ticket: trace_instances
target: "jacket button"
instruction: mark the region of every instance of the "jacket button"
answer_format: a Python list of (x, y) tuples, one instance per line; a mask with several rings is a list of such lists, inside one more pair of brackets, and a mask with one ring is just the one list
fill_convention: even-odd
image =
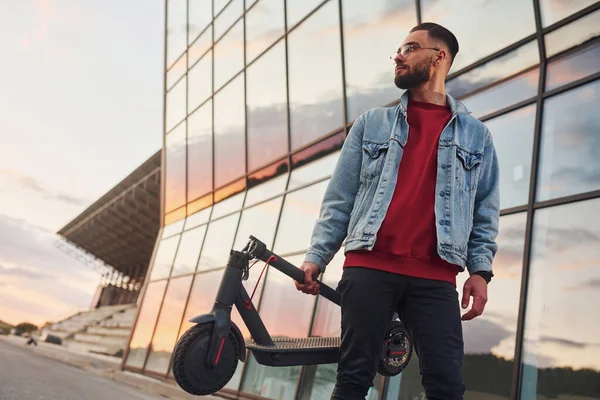
[(447, 194), (443, 191), (441, 192), (439, 192), (440, 197), (443, 197)]

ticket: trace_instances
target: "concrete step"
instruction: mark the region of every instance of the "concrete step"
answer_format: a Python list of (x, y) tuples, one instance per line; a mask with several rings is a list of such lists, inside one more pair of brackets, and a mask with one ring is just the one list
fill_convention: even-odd
[(131, 333), (131, 329), (119, 327), (108, 327), (104, 325), (100, 325), (96, 326), (88, 327), (86, 331), (89, 334), (101, 335), (117, 337), (128, 339)]
[(71, 333), (69, 332), (61, 331), (50, 329), (45, 329), (44, 332), (50, 335), (56, 336), (62, 338), (60, 339), (64, 339), (68, 337)]
[(127, 345), (127, 338), (119, 337), (114, 337), (101, 335), (97, 335), (86, 333), (79, 333), (74, 336), (73, 340), (79, 342), (91, 344), (97, 344), (102, 346), (122, 348)]
[(95, 344), (78, 342), (78, 341), (67, 340), (62, 344), (69, 350), (82, 353), (93, 352), (104, 354), (113, 354), (120, 349), (117, 348)]
[(126, 321), (121, 321), (107, 320), (102, 322), (97, 326), (99, 326), (109, 328), (121, 328), (130, 330), (132, 329), (134, 324), (134, 320)]

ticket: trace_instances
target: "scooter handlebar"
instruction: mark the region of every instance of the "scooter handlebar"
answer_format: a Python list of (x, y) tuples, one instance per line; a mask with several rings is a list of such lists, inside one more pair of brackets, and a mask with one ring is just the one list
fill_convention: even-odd
[[(300, 283), (304, 283), (304, 271), (296, 267), (283, 258), (272, 252), (266, 248), (266, 245), (254, 237), (250, 235), (250, 241), (246, 247), (250, 255), (267, 263), (290, 277)], [(336, 304), (341, 306), (341, 294), (334, 289), (318, 280), (316, 281), (319, 286), (319, 294)]]

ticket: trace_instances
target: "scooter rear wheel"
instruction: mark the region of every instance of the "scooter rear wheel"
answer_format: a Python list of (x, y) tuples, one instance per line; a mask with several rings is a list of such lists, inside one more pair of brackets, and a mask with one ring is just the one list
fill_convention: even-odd
[(385, 335), (383, 352), (379, 362), (378, 372), (380, 375), (389, 377), (397, 375), (404, 370), (410, 361), (413, 349), (412, 342), (408, 330), (404, 327), (400, 321), (392, 321), (388, 327)]
[(232, 377), (237, 367), (239, 350), (234, 335), (230, 333), (223, 344), (218, 364), (214, 368), (210, 368), (206, 363), (207, 356), (214, 327), (214, 323), (197, 324), (188, 329), (178, 342), (174, 350), (173, 359), (173, 374), (176, 381), (181, 388), (192, 395), (206, 395), (215, 393), (224, 387)]

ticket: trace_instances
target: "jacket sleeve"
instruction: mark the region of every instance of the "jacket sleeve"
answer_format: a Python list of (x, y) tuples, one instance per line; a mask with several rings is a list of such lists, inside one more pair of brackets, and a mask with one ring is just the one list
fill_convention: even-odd
[(343, 241), (346, 237), (351, 213), (354, 206), (355, 197), (359, 188), (362, 159), (362, 141), (364, 129), (364, 117), (360, 116), (355, 121), (342, 147), (341, 153), (325, 192), (320, 211), (320, 215), (315, 224), (311, 239), (311, 244), (303, 261), (317, 264), (322, 272), (331, 261), (340, 248)]
[(469, 239), (467, 268), (470, 274), (480, 271), (492, 271), (492, 263), (498, 248), (496, 241), (499, 227), (499, 164), (492, 136), (488, 130), (486, 141), (474, 206), (473, 225)]

